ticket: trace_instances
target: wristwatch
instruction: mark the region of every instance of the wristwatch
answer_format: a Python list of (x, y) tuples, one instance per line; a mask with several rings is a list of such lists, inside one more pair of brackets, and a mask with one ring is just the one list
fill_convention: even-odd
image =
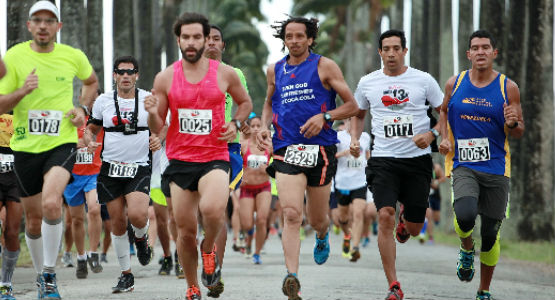
[(240, 121), (236, 119), (232, 119), (231, 122), (233, 122), (235, 124), (237, 131), (239, 131), (241, 127), (241, 123)]
[(328, 112), (324, 112), (323, 115), (323, 117), (326, 122), (330, 122), (332, 121), (332, 117), (331, 116)]
[(85, 113), (86, 116), (89, 116), (90, 114), (88, 107), (84, 105), (80, 104), (77, 105), (77, 106), (83, 109)]
[(439, 137), (440, 134), (439, 133), (435, 128), (433, 128), (429, 130), (433, 133), (433, 134), (435, 137), (435, 138)]

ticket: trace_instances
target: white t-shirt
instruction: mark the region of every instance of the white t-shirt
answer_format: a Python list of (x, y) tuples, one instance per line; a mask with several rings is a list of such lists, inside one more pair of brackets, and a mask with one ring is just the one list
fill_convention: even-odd
[[(361, 152), (360, 156), (356, 158), (350, 154), (338, 158), (337, 167), (337, 171), (335, 177), (335, 188), (342, 190), (354, 190), (366, 186), (366, 180), (365, 169), (367, 164), (366, 153), (369, 149), (370, 145), (370, 137), (368, 133), (363, 132), (359, 140)], [(339, 142), (337, 145), (337, 153), (341, 152), (350, 148), (351, 136), (346, 130), (341, 130), (337, 135)]]
[(430, 130), (430, 120), (427, 114), (429, 105), (435, 108), (441, 105), (443, 100), (443, 93), (435, 79), (428, 73), (409, 67), (405, 72), (397, 76), (388, 76), (383, 73), (383, 69), (375, 71), (361, 78), (355, 92), (355, 98), (360, 109), (370, 110), (372, 118), (373, 149), (371, 155), (377, 157), (411, 158), (431, 153), (430, 147), (423, 149), (418, 148), (412, 140), (413, 136), (424, 133)]
[[(137, 134), (124, 135), (123, 132), (105, 132), (102, 156), (102, 160), (108, 162), (114, 161), (128, 163), (138, 163), (141, 165), (148, 165), (149, 157), (149, 130), (137, 131)], [(113, 91), (110, 91), (99, 96), (94, 104), (92, 111), (92, 117), (98, 120), (102, 120), (103, 127), (107, 128), (114, 127), (117, 122), (117, 118), (114, 104)], [(135, 98), (130, 99), (126, 99), (118, 97), (118, 103), (122, 122), (131, 121), (135, 107)], [(148, 112), (144, 108), (144, 98), (151, 94), (139, 88), (138, 120), (137, 127), (147, 127)]]

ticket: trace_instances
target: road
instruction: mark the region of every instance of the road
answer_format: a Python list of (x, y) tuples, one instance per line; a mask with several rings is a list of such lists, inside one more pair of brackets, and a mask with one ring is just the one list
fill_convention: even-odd
[[(312, 257), (314, 238), (311, 234), (302, 244), (299, 277), (302, 286), (301, 295), (304, 299), (342, 299), (385, 299), (387, 286), (380, 259), (375, 236), (367, 248), (362, 248), (362, 258), (356, 263), (352, 263), (340, 256), (341, 236), (331, 234), (332, 250), (330, 258), (325, 264), (320, 266), (315, 264)], [(416, 239), (412, 239), (402, 245), (397, 244), (397, 273), (406, 299), (474, 299), (479, 282), (478, 271), (472, 283), (461, 283), (455, 274), (458, 248), (440, 245), (420, 245)], [(58, 282), (63, 299), (185, 299), (185, 281), (172, 276), (159, 276), (157, 262), (162, 249), (158, 247), (156, 250), (156, 258), (146, 267), (140, 266), (136, 258), (132, 258), (132, 267), (135, 278), (135, 289), (132, 293), (118, 294), (111, 294), (111, 287), (115, 285), (119, 273), (119, 269), (113, 249), (109, 253), (109, 263), (104, 265), (103, 273), (94, 274), (89, 270), (88, 279), (75, 279), (75, 268), (57, 268)], [(273, 299), (286, 299), (281, 290), (281, 284), (286, 272), (279, 237), (271, 236), (266, 245), (262, 265), (254, 265), (251, 260), (236, 252), (232, 252), (228, 244), (223, 271), (225, 291), (218, 299)], [(491, 291), (496, 299), (555, 299), (555, 267), (531, 263), (501, 259), (494, 276)], [(17, 268), (14, 275), (14, 287), (16, 299), (36, 299), (35, 276), (32, 268)], [(203, 299), (211, 299), (206, 296), (206, 289), (202, 286)], [(475, 265), (479, 267), (479, 261), (477, 256)]]

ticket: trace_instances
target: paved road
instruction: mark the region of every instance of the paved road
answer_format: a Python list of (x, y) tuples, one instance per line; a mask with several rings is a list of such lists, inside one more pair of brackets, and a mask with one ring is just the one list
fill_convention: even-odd
[[(351, 263), (340, 256), (341, 236), (332, 235), (332, 253), (328, 262), (321, 266), (314, 264), (312, 256), (313, 236), (308, 237), (301, 245), (301, 263), (299, 275), (303, 299), (342, 299), (384, 299), (387, 287), (380, 260), (375, 237), (368, 247), (362, 250), (362, 258), (356, 263)], [(438, 245), (421, 245), (415, 240), (410, 240), (407, 244), (398, 246), (397, 271), (406, 299), (474, 299), (479, 282), (476, 277), (471, 283), (461, 283), (455, 275), (458, 248)], [(156, 259), (147, 267), (140, 266), (137, 260), (133, 257), (132, 266), (135, 277), (135, 292), (115, 295), (111, 293), (111, 287), (115, 285), (119, 270), (113, 250), (109, 254), (109, 263), (105, 265), (103, 273), (95, 274), (90, 273), (86, 280), (75, 279), (75, 268), (58, 268), (58, 279), (61, 295), (67, 299), (185, 299), (185, 280), (179, 280), (174, 276), (159, 276), (157, 273), (159, 266), (157, 262), (162, 249), (158, 248), (156, 252)], [(287, 299), (281, 292), (281, 286), (285, 271), (280, 241), (276, 236), (272, 236), (267, 243), (262, 265), (253, 265), (250, 259), (246, 259), (239, 254), (228, 249), (223, 271), (223, 277), (225, 281), (225, 291), (219, 299), (273, 299)], [(555, 271), (553, 266), (542, 266), (538, 264), (502, 260), (496, 270), (491, 290), (496, 299), (555, 299)], [(36, 299), (36, 291), (34, 285), (34, 272), (32, 268), (23, 268), (15, 270), (14, 283), (17, 299)], [(203, 299), (211, 299), (206, 296), (206, 289), (202, 288)]]

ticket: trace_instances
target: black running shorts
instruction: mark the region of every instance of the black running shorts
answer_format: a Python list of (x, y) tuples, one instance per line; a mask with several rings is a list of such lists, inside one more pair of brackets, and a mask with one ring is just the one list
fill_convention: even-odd
[(337, 199), (338, 204), (343, 206), (347, 206), (352, 203), (353, 199), (361, 199), (365, 201), (366, 201), (367, 195), (367, 188), (368, 187), (364, 186), (362, 187), (357, 189), (351, 190), (341, 190), (335, 189), (335, 196)]
[(150, 188), (151, 167), (149, 165), (143, 166), (139, 166), (134, 177), (111, 177), (107, 175), (110, 167), (110, 163), (102, 162), (101, 170), (98, 177), (97, 188), (99, 202), (103, 204), (107, 203), (121, 196), (124, 196), (132, 192), (142, 192), (149, 196)]
[(187, 162), (176, 160), (170, 160), (169, 166), (165, 170), (164, 174), (168, 179), (168, 183), (174, 182), (177, 185), (184, 190), (198, 191), (198, 184), (201, 178), (213, 170), (219, 169), (229, 173), (230, 169), (230, 164), (228, 161), (218, 160), (202, 163)]
[(19, 196), (20, 198), (20, 193), (19, 188), (17, 183), (17, 179), (13, 171), (12, 172), (0, 173), (0, 200), (5, 206), (7, 201), (11, 201), (19, 203), (20, 201)]
[(330, 183), (336, 172), (337, 168), (337, 160), (335, 156), (337, 151), (336, 145), (331, 145), (329, 146), (321, 146), (317, 160), (316, 166), (312, 167), (303, 167), (284, 162), (283, 160), (287, 147), (279, 148), (274, 154), (274, 160), (272, 165), (276, 172), (292, 175), (303, 174), (307, 177), (307, 185), (313, 187), (324, 186)]

